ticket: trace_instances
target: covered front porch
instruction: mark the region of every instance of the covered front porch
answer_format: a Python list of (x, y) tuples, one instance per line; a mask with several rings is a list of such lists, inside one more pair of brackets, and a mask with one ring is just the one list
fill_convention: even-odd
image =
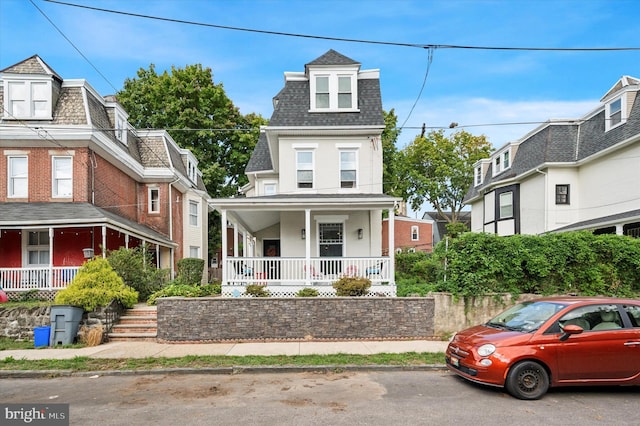
[[(395, 199), (386, 195), (352, 194), (348, 196), (315, 194), (311, 195), (282, 195), (211, 200), (211, 204), (220, 212), (223, 228), (231, 231), (222, 233), (222, 295), (229, 297), (243, 297), (247, 285), (264, 285), (273, 297), (293, 297), (303, 288), (315, 288), (320, 296), (336, 296), (332, 284), (343, 277), (363, 277), (369, 279), (372, 284), (368, 295), (396, 296), (394, 276), (394, 218)], [(382, 220), (383, 210), (390, 218), (389, 247), (388, 256), (382, 256)]]
[(65, 288), (72, 281), (80, 267), (86, 260), (95, 256), (106, 257), (107, 252), (122, 247), (131, 248), (142, 246), (153, 253), (158, 267), (172, 268), (175, 245), (157, 232), (91, 205), (67, 203), (4, 203), (0, 208), (0, 286), (10, 294), (34, 291), (57, 291)]

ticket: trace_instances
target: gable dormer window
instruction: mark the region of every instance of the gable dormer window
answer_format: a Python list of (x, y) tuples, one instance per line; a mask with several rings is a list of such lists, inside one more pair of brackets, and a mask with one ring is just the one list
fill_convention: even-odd
[(497, 155), (494, 159), (493, 168), (493, 176), (497, 175), (510, 168), (511, 164), (510, 165), (511, 149), (506, 149), (506, 150)]
[(625, 123), (627, 118), (626, 104), (624, 95), (606, 104), (605, 109), (605, 130), (607, 131)]
[(357, 111), (356, 107), (357, 103), (356, 95), (357, 91), (357, 77), (356, 72), (337, 71), (333, 72), (325, 70), (311, 73), (310, 79), (311, 99), (311, 111), (322, 112)]
[(188, 160), (188, 176), (190, 180), (194, 183), (197, 183), (197, 168), (193, 161)]
[(52, 94), (51, 77), (26, 79), (22, 75), (20, 79), (4, 76), (4, 119), (52, 119)]
[(116, 124), (116, 138), (121, 142), (126, 145), (127, 143), (127, 122), (125, 117), (121, 113), (116, 112), (116, 116), (115, 120)]

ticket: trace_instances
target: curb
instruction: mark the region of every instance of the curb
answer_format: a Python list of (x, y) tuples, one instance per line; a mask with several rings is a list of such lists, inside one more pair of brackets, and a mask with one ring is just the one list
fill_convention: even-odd
[(0, 379), (37, 378), (80, 377), (121, 376), (162, 375), (199, 374), (214, 374), (223, 375), (246, 374), (289, 373), (299, 373), (308, 372), (323, 373), (351, 371), (356, 372), (432, 371), (447, 371), (445, 364), (425, 364), (423, 365), (400, 366), (388, 365), (330, 365), (308, 366), (241, 366), (206, 368), (176, 368), (141, 370), (112, 370), (80, 372), (69, 370), (0, 370)]

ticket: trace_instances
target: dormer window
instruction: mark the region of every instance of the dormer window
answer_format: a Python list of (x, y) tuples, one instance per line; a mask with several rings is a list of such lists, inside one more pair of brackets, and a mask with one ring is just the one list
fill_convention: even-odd
[(497, 175), (510, 168), (511, 163), (510, 165), (511, 150), (507, 149), (499, 154), (494, 158), (493, 169), (493, 176)]
[(626, 106), (625, 97), (624, 95), (606, 104), (605, 111), (606, 118), (605, 125), (605, 130), (607, 131), (616, 127), (626, 122), (627, 109)]
[(482, 184), (483, 180), (482, 179), (483, 175), (482, 174), (482, 166), (477, 166), (474, 170), (474, 186), (478, 186), (478, 185)]
[(197, 181), (197, 168), (193, 161), (188, 161), (188, 176), (190, 180), (194, 183), (198, 182)]
[(356, 100), (357, 86), (357, 76), (355, 72), (331, 72), (323, 70), (311, 73), (310, 79), (311, 93), (311, 111), (319, 112), (332, 111), (330, 112), (343, 111), (356, 111), (357, 99)]
[(25, 79), (23, 75), (19, 80), (5, 75), (4, 80), (4, 113), (3, 115), (5, 119), (52, 119), (52, 93), (51, 78)]
[(116, 138), (121, 142), (126, 145), (127, 143), (127, 123), (126, 118), (122, 115), (116, 111), (116, 116), (115, 120), (116, 124)]

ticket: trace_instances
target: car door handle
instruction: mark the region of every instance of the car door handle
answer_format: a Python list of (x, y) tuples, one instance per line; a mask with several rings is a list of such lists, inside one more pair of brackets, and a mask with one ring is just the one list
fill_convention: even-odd
[(638, 342), (628, 342), (624, 343), (624, 346), (640, 346), (640, 341), (636, 341)]

